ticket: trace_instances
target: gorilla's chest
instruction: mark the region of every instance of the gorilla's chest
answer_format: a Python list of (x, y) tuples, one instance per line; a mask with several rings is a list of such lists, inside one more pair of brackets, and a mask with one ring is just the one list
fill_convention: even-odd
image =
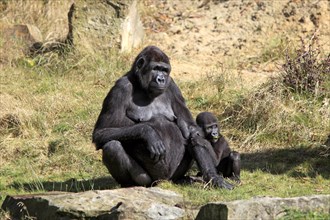
[(168, 120), (173, 121), (174, 121), (176, 117), (175, 116), (169, 100), (158, 98), (149, 103), (145, 103), (142, 105), (141, 103), (131, 102), (126, 112), (127, 117), (136, 122), (139, 122), (148, 121), (152, 118), (161, 116), (165, 116)]

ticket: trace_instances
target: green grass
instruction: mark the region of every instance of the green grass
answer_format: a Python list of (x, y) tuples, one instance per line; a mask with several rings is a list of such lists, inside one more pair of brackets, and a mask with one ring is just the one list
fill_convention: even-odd
[(200, 183), (196, 183), (193, 185), (175, 185), (169, 182), (165, 182), (160, 185), (163, 188), (173, 190), (184, 195), (185, 201), (189, 201), (192, 205), (197, 206), (208, 202), (242, 200), (249, 199), (255, 196), (293, 197), (300, 196), (303, 191), (303, 195), (307, 195), (329, 193), (329, 188), (324, 186), (329, 181), (320, 175), (314, 178), (299, 178), (293, 177), (287, 174), (275, 175), (268, 172), (257, 169), (253, 171), (242, 170), (242, 183), (232, 191), (220, 189), (214, 189), (207, 187)]
[[(86, 57), (78, 57), (74, 54), (69, 54), (66, 59), (55, 57), (47, 58), (55, 64), (28, 66), (19, 62), (15, 62), (15, 66), (6, 66), (1, 72), (1, 115), (11, 115), (19, 121), (9, 129), (8, 120), (3, 120), (0, 129), (0, 141), (1, 149), (0, 172), (1, 202), (7, 193), (23, 193), (24, 189), (17, 187), (23, 184), (40, 185), (37, 190), (43, 190), (42, 183), (46, 181), (65, 181), (72, 178), (81, 179), (88, 178), (90, 179), (108, 175), (101, 161), (100, 152), (96, 152), (94, 147), (91, 143), (91, 133), (96, 119), (101, 107), (103, 99), (109, 88), (118, 76), (128, 70), (129, 66), (122, 62), (116, 61), (109, 65), (104, 62), (103, 66), (92, 65), (88, 66), (87, 63), (94, 63), (94, 59), (101, 60), (101, 58)], [(99, 68), (107, 74), (100, 74)], [(19, 136), (13, 132), (19, 130)], [(108, 56), (118, 56), (117, 53)], [(119, 59), (125, 60), (124, 56)]]
[[(3, 67), (0, 72), (1, 99), (0, 120), (0, 202), (9, 194), (21, 194), (51, 191), (83, 191), (93, 189), (110, 189), (120, 187), (110, 177), (101, 160), (101, 152), (95, 150), (91, 142), (91, 133), (106, 94), (117, 78), (130, 69), (130, 65), (134, 56), (122, 55), (115, 51), (109, 51), (98, 54), (88, 55), (76, 51), (72, 51), (62, 57), (55, 54), (34, 58), (15, 60), (9, 65)], [(229, 68), (222, 68), (214, 67), (212, 75), (197, 82), (176, 80), (186, 98), (188, 106), (194, 116), (203, 111), (210, 111), (215, 113), (219, 119), (224, 134), (234, 149), (242, 153), (242, 183), (232, 191), (208, 188), (201, 184), (187, 185), (176, 185), (166, 181), (159, 184), (161, 188), (173, 190), (182, 194), (189, 205), (198, 206), (211, 201), (229, 201), (239, 199), (247, 199), (257, 196), (266, 196), (289, 197), (317, 194), (330, 194), (330, 184), (329, 155), (324, 153), (328, 149), (322, 145), (330, 132), (329, 97), (317, 97), (293, 93), (285, 89), (277, 80), (273, 80), (256, 88), (246, 89), (240, 76), (231, 76)], [(299, 219), (299, 213), (294, 212), (288, 215)], [(312, 217), (318, 218), (318, 213), (311, 213)], [(190, 174), (195, 175), (196, 170), (192, 170)]]
[(330, 215), (326, 213), (314, 212), (304, 212), (297, 210), (287, 210), (285, 215), (279, 220), (289, 220), (293, 219), (306, 220), (328, 220), (330, 217)]

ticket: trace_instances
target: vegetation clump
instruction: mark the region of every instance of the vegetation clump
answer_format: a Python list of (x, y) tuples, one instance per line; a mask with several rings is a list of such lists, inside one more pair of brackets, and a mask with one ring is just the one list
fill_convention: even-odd
[(330, 75), (330, 53), (324, 58), (322, 58), (320, 47), (317, 43), (317, 37), (315, 33), (308, 44), (301, 38), (301, 47), (295, 51), (293, 56), (286, 55), (286, 60), (283, 66), (282, 76), (284, 85), (291, 89), (293, 91), (301, 94), (304, 93), (311, 93), (325, 95), (329, 95), (329, 83), (328, 83)]
[(303, 39), (300, 47), (287, 53), (279, 75), (272, 77), (266, 82), (255, 88), (254, 91), (242, 95), (232, 100), (228, 105), (224, 106), (224, 110), (220, 117), (224, 126), (232, 130), (232, 138), (238, 140), (246, 147), (254, 148), (259, 144), (263, 145), (290, 146), (298, 146), (300, 145), (309, 146), (317, 144), (322, 144), (330, 131), (329, 109), (330, 85), (330, 54), (324, 57), (321, 48), (317, 43), (316, 35), (314, 34), (307, 47)]

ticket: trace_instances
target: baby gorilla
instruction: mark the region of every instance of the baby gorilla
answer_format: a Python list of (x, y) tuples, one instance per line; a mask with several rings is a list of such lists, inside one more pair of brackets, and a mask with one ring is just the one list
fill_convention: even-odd
[(198, 136), (194, 141), (202, 145), (207, 148), (210, 152), (214, 161), (217, 171), (222, 173), (224, 177), (228, 177), (233, 180), (240, 183), (240, 170), (241, 162), (239, 153), (235, 151), (231, 151), (228, 143), (225, 139), (220, 133), (220, 129), (218, 125), (218, 121), (216, 117), (212, 113), (208, 112), (201, 112), (196, 118), (196, 122), (202, 130), (205, 137), (210, 143), (212, 146), (212, 150), (211, 147), (203, 141), (205, 139), (200, 139), (196, 140)]

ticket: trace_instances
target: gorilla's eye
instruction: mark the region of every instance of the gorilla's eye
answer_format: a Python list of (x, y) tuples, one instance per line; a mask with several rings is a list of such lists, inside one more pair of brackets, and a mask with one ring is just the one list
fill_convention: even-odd
[(159, 66), (156, 66), (152, 69), (154, 70), (168, 73), (169, 69), (167, 67), (161, 66), (157, 65)]
[(212, 127), (210, 126), (208, 127), (206, 127), (206, 132), (210, 133), (212, 131)]

